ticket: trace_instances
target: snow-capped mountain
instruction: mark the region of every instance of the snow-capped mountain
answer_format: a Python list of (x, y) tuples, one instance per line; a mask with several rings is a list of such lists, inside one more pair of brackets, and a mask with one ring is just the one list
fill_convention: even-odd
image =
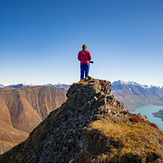
[(112, 83), (112, 94), (114, 95), (121, 101), (126, 105), (126, 108), (131, 110), (133, 109), (147, 105), (163, 105), (163, 87), (152, 86), (139, 84), (133, 81), (125, 82), (121, 80), (120, 80)]
[(3, 84), (0, 84), (0, 88), (5, 87)]
[(114, 81), (112, 84), (112, 89), (118, 89), (116, 90), (120, 89), (119, 86), (125, 85), (129, 85), (140, 86), (146, 89), (152, 89), (150, 88), (154, 89), (153, 88), (157, 89), (155, 88), (159, 89), (163, 89), (163, 86), (159, 86), (147, 85), (143, 85), (139, 83), (132, 81), (130, 81), (126, 82), (122, 80), (117, 80), (119, 81)]
[[(163, 87), (148, 85), (143, 85), (133, 81), (129, 81), (127, 82), (120, 80), (116, 81), (115, 80), (112, 84), (112, 94), (115, 95), (118, 100), (123, 102), (125, 105), (126, 109), (133, 110), (136, 108), (138, 108), (147, 105), (163, 105)], [(51, 84), (41, 85), (43, 86), (47, 86), (52, 87), (58, 90), (63, 90), (67, 91), (69, 88), (71, 84), (63, 84), (60, 83), (56, 84)], [(21, 84), (5, 86), (1, 84), (0, 87), (15, 88), (21, 88), (29, 85), (27, 85)], [(31, 86), (38, 86), (36, 85), (30, 85)]]

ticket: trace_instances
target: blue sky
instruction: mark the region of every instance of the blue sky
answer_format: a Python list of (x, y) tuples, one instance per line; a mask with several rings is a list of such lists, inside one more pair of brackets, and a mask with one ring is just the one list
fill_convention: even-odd
[(25, 83), (29, 84), (64, 83), (71, 83), (79, 81), (79, 62), (77, 59), (78, 50), (80, 52), (82, 44), (87, 44), (88, 48), (92, 55), (93, 65), (91, 65), (90, 76), (97, 78), (113, 81), (118, 80), (131, 81), (135, 81), (142, 84), (163, 85), (163, 7), (163, 0), (81, 0), (13, 0), (0, 0), (0, 83), (8, 85), (8, 84)]

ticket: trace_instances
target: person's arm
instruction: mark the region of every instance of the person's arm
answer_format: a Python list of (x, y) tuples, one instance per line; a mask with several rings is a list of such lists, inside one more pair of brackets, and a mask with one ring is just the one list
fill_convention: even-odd
[(81, 61), (81, 56), (79, 51), (78, 56), (78, 60)]
[(89, 60), (93, 59), (92, 58), (90, 51), (88, 54), (89, 54)]

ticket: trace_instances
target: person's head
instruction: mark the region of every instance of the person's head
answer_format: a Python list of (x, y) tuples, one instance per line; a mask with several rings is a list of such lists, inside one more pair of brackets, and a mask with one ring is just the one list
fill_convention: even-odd
[(85, 50), (87, 49), (87, 45), (85, 44), (83, 44), (82, 49)]

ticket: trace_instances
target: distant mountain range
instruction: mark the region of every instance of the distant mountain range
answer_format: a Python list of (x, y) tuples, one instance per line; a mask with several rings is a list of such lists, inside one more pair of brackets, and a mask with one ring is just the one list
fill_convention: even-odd
[(5, 87), (12, 88), (21, 88), (25, 86), (26, 85), (20, 84), (16, 84), (18, 85), (10, 85)]
[(0, 84), (0, 88), (2, 87), (6, 87), (2, 84)]
[[(126, 82), (121, 80), (113, 81), (111, 89), (112, 89), (112, 94), (115, 95), (118, 100), (122, 101), (125, 105), (126, 109), (130, 110), (134, 110), (137, 108), (147, 105), (163, 105), (163, 87), (159, 86), (145, 85), (140, 84), (133, 81)], [(69, 89), (70, 85), (71, 84), (47, 84), (42, 86), (51, 87), (52, 87), (58, 90), (63, 90), (67, 91)], [(13, 85), (5, 86), (8, 88), (22, 88), (26, 86), (22, 84), (16, 84), (18, 85)], [(2, 87), (5, 87), (3, 84)]]
[(49, 86), (54, 88), (58, 90), (66, 90), (67, 92), (68, 88), (69, 90), (70, 84), (48, 84), (46, 85), (42, 85), (45, 86)]
[(6, 86), (2, 84), (0, 84), (0, 88), (6, 87), (9, 88), (21, 88), (25, 86), (26, 85), (21, 84), (11, 85)]
[(125, 82), (120, 80), (112, 83), (112, 94), (115, 95), (118, 100), (122, 101), (125, 105), (126, 109), (133, 110), (140, 107), (147, 105), (163, 105), (163, 87), (150, 86), (144, 85), (139, 84), (135, 82)]
[(50, 112), (58, 108), (67, 99), (65, 90), (57, 90), (52, 87), (42, 86), (35, 86), (31, 87), (20, 84), (18, 85), (8, 86), (0, 89), (0, 154), (8, 150), (13, 146), (25, 140), (33, 129), (48, 116)]
[[(69, 90), (70, 84), (47, 84), (45, 85), (39, 85), (41, 86), (45, 86), (52, 87), (58, 90), (66, 90), (67, 92), (68, 88)], [(36, 86), (40, 86), (38, 85), (28, 85), (20, 84), (10, 85), (6, 86), (2, 84), (0, 84), (0, 88), (6, 87), (7, 88), (22, 88), (28, 86), (32, 87)]]
[[(134, 110), (137, 108), (148, 105), (163, 105), (163, 87), (158, 86), (147, 85), (143, 85), (132, 81), (128, 82), (125, 82), (121, 80), (119, 80), (112, 83), (112, 85), (111, 90), (112, 88), (112, 94), (115, 95), (118, 100), (122, 101), (125, 105), (126, 109), (130, 110)], [(49, 86), (59, 90), (68, 90), (70, 86), (69, 84), (48, 84), (43, 86)]]

